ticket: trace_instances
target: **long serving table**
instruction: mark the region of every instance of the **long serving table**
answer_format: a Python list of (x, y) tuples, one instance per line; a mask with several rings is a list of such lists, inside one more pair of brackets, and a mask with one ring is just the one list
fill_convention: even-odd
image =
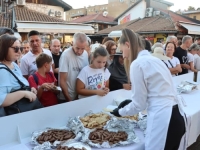
[[(111, 92), (104, 97), (94, 96), (79, 100), (68, 103), (61, 104), (54, 106), (28, 112), (10, 116), (0, 118), (0, 124), (1, 122), (0, 131), (0, 150), (30, 150), (31, 133), (39, 130), (44, 129), (47, 127), (58, 128), (66, 125), (69, 117), (81, 116), (91, 110), (94, 112), (100, 112), (104, 108), (108, 106), (113, 104), (113, 100), (119, 97), (124, 97), (126, 98), (131, 96), (131, 92), (124, 90), (120, 90)], [(182, 94), (187, 106), (183, 108), (187, 116), (188, 123), (187, 128), (187, 132), (186, 137), (189, 141), (185, 145), (189, 146), (195, 142), (200, 132), (200, 91), (194, 91), (188, 94)], [(118, 147), (112, 149), (116, 150), (144, 150), (144, 137), (143, 132), (136, 128), (136, 134), (141, 139), (139, 143), (123, 147)], [(193, 74), (187, 74), (182, 76), (174, 77), (173, 79), (176, 85), (180, 83), (181, 81), (186, 80), (193, 80)], [(97, 150), (96, 148), (92, 150)]]
[[(111, 92), (104, 97), (94, 96), (79, 100), (68, 103), (61, 104), (54, 106), (28, 112), (1, 118), (0, 119), (1, 124), (0, 129), (0, 150), (30, 150), (31, 132), (43, 129), (47, 127), (57, 128), (61, 127), (66, 126), (69, 117), (81, 116), (87, 113), (91, 110), (94, 112), (101, 112), (103, 108), (106, 108), (107, 106), (112, 104), (114, 99), (120, 96), (125, 95), (126, 97), (131, 94), (130, 91), (120, 90), (119, 91)], [(144, 139), (143, 132), (137, 129), (136, 133), (140, 139), (140, 143), (131, 145), (123, 147), (112, 148), (118, 150), (122, 149), (126, 150), (144, 150)]]

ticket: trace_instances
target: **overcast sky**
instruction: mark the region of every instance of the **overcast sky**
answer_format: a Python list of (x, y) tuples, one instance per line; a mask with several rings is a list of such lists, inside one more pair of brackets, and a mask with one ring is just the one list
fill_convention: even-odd
[[(108, 3), (108, 0), (63, 0), (74, 8), (81, 8), (85, 6), (86, 6), (86, 7), (90, 5), (92, 6), (97, 5), (104, 4)], [(200, 8), (200, 0), (164, 0), (167, 1), (174, 3), (174, 6), (170, 8), (172, 9), (170, 10), (177, 11), (179, 9), (183, 10), (188, 8), (188, 6), (192, 6), (196, 8), (199, 6)], [(117, 12), (117, 9), (116, 10)]]

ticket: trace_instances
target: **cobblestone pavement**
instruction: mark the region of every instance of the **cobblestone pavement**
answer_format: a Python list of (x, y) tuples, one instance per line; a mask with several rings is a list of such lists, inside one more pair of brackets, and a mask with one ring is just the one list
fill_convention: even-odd
[(200, 136), (199, 136), (196, 142), (187, 149), (188, 150), (200, 150)]

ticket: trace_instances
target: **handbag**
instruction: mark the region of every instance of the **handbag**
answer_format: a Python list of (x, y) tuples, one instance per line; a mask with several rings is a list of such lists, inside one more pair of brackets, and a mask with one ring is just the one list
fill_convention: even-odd
[[(10, 115), (19, 113), (33, 110), (41, 108), (43, 108), (43, 107), (39, 100), (37, 99), (31, 103), (29, 99), (24, 97), (24, 98), (21, 99), (14, 103), (9, 106), (4, 107), (4, 109), (6, 113), (6, 115)], [(19, 80), (17, 76), (5, 65), (1, 63), (1, 65), (3, 65), (6, 67), (0, 67), (0, 69), (4, 69), (11, 73), (16, 79), (20, 85), (21, 87), (20, 89), (13, 91), (9, 92), (11, 93), (22, 90), (25, 91), (31, 91), (31, 88), (28, 86), (27, 86)]]

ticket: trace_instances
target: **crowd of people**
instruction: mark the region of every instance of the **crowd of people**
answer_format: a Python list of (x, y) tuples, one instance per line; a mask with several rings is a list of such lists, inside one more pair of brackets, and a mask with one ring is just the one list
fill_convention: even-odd
[[(104, 38), (104, 45), (99, 45), (92, 51), (91, 44), (91, 39), (83, 33), (75, 33), (73, 39), (73, 45), (64, 50), (61, 50), (61, 42), (57, 39), (53, 39), (50, 43), (50, 50), (42, 48), (42, 40), (38, 31), (32, 31), (28, 33), (27, 39), (29, 40), (21, 42), (14, 36), (14, 32), (8, 28), (0, 28), (0, 47), (1, 63), (5, 65), (12, 70), (17, 77), (27, 86), (31, 86), (31, 91), (23, 91), (21, 97), (13, 97), (12, 95), (18, 92), (12, 92), (21, 87), (15, 78), (3, 69), (0, 70), (1, 73), (5, 75), (5, 78), (0, 86), (1, 90), (1, 110), (6, 107), (25, 97), (33, 101), (38, 98), (44, 107), (50, 106), (83, 98), (84, 97), (95, 95), (104, 96), (110, 91), (123, 88), (129, 90), (131, 89), (131, 85), (128, 81), (124, 67), (124, 60), (121, 53), (116, 53), (117, 45), (112, 38)], [(57, 91), (56, 86), (60, 86), (63, 91)], [(1, 117), (7, 114), (1, 113)]]
[[(169, 150), (178, 149), (179, 144), (182, 136), (185, 133), (184, 120), (178, 108), (179, 107), (175, 102), (176, 96), (176, 92), (173, 85), (172, 77), (190, 72), (196, 72), (200, 70), (200, 38), (195, 39), (194, 44), (192, 37), (187, 35), (183, 37), (181, 44), (175, 36), (169, 36), (165, 44), (158, 42), (151, 46), (148, 40), (142, 38), (137, 34), (128, 29), (122, 29), (122, 35), (117, 43), (111, 38), (107, 37), (100, 43), (91, 44), (91, 39), (81, 32), (74, 34), (72, 44), (62, 52), (60, 40), (54, 38), (50, 43), (50, 50), (42, 48), (42, 40), (39, 32), (33, 30), (28, 33), (28, 40), (21, 43), (14, 35), (14, 32), (8, 28), (0, 28), (0, 59), (1, 63), (0, 73), (1, 77), (0, 92), (0, 115), (5, 116), (4, 108), (18, 101), (24, 97), (28, 99), (32, 102), (38, 99), (44, 107), (52, 106), (57, 104), (81, 99), (93, 95), (104, 96), (111, 91), (122, 89), (131, 90), (133, 95), (130, 101), (125, 101), (116, 109), (112, 113), (117, 116), (125, 116), (135, 114), (147, 108), (148, 114), (147, 130), (145, 144), (145, 149), (162, 149)], [(4, 68), (8, 67), (24, 85), (32, 87), (30, 91), (16, 90), (20, 88), (19, 82)], [(56, 87), (60, 85), (61, 91)], [(162, 137), (158, 141), (157, 136)], [(163, 124), (162, 128), (160, 125), (161, 121)]]
[[(194, 40), (194, 42), (192, 37), (188, 35), (187, 35), (183, 37), (181, 42), (177, 40), (177, 37), (175, 36), (168, 36), (165, 44), (158, 42), (153, 45), (152, 48), (151, 53), (152, 51), (153, 55), (157, 55), (159, 52), (155, 50), (158, 47), (162, 48), (163, 50), (162, 54), (161, 54), (157, 57), (159, 58), (163, 61), (169, 69), (172, 75), (172, 76), (184, 74), (192, 72), (196, 72), (200, 71), (200, 37), (195, 38)], [(160, 58), (160, 56), (160, 55), (165, 55), (169, 58)]]
[[(28, 34), (28, 40), (21, 42), (15, 38), (13, 39), (14, 32), (8, 28), (0, 28), (1, 38), (1, 46), (0, 50), (2, 51), (1, 57), (1, 63), (5, 64), (11, 69), (15, 69), (18, 75), (25, 84), (30, 86), (44, 107), (51, 106), (57, 104), (71, 101), (94, 95), (105, 96), (108, 92), (120, 89), (131, 90), (132, 85), (130, 81), (129, 69), (124, 68), (128, 60), (123, 58), (122, 53), (116, 42), (112, 38), (108, 37), (104, 38), (101, 44), (99, 43), (91, 44), (91, 39), (83, 33), (75, 33), (73, 37), (72, 45), (69, 45), (67, 49), (63, 50), (61, 48), (61, 42), (57, 39), (53, 39), (50, 43), (50, 50), (42, 48), (42, 40), (38, 31), (30, 31)], [(196, 38), (193, 44), (191, 36), (187, 35), (183, 37), (182, 42), (178, 44), (177, 37), (173, 36), (167, 37), (166, 43), (156, 42), (152, 47), (149, 41), (144, 38), (141, 38), (143, 45), (148, 52), (161, 60), (169, 70), (172, 76), (176, 76), (182, 74), (200, 71), (200, 38)], [(1, 93), (4, 97), (1, 98), (2, 107), (6, 101), (6, 94), (10, 93), (13, 89), (17, 88), (14, 82), (8, 91), (4, 84), (0, 85), (7, 90)], [(8, 61), (6, 57), (11, 57), (10, 50), (12, 53), (14, 49), (15, 58)], [(61, 86), (62, 91), (55, 90), (55, 86)], [(35, 97), (29, 93), (31, 98), (35, 100)], [(13, 81), (8, 78), (5, 82), (7, 84), (8, 81)], [(7, 46), (3, 45), (7, 42)], [(0, 70), (0, 71), (5, 72), (5, 70)], [(5, 51), (7, 52), (5, 56)]]

